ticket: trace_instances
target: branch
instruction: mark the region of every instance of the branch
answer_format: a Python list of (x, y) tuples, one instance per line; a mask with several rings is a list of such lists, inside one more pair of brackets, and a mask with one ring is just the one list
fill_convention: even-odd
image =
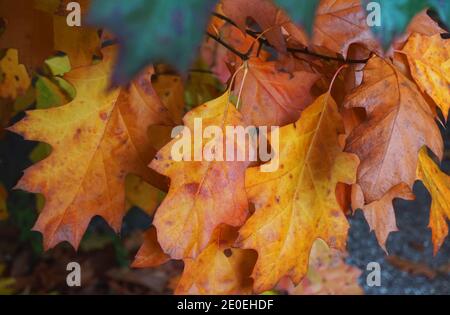
[(208, 32), (205, 33), (210, 37), (222, 45), (233, 53), (239, 57), (244, 61), (249, 59), (249, 53), (242, 53), (236, 50), (236, 49), (225, 42), (220, 38), (213, 35)]
[[(299, 53), (309, 55), (326, 60), (331, 61), (331, 60), (349, 64), (360, 64), (367, 63), (370, 58), (364, 59), (345, 59), (341, 57), (337, 57), (325, 55), (309, 51), (308, 48), (295, 48), (287, 47), (287, 51), (288, 51), (294, 54)], [(257, 38), (261, 45), (265, 45), (269, 47), (273, 47), (266, 39), (259, 37), (260, 33), (247, 29), (246, 33), (256, 39)], [(213, 16), (215, 16), (227, 22), (236, 27), (238, 27), (234, 21), (227, 17), (219, 13), (213, 12)]]

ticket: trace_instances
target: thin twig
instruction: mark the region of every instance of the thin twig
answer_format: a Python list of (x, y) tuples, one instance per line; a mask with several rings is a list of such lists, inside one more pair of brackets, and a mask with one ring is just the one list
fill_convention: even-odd
[(249, 59), (248, 54), (249, 53), (242, 53), (238, 51), (233, 47), (228, 44), (218, 37), (214, 36), (208, 32), (206, 34), (211, 38), (213, 39), (222, 45), (233, 53), (239, 57), (244, 61)]
[[(341, 57), (337, 57), (326, 55), (321, 54), (309, 51), (308, 48), (297, 48), (287, 47), (287, 51), (288, 51), (294, 54), (299, 53), (309, 55), (326, 60), (332, 61), (331, 60), (340, 62), (348, 64), (362, 64), (367, 63), (370, 58), (364, 59), (345, 59)], [(262, 34), (251, 30), (247, 29), (246, 33), (256, 39), (260, 42), (260, 44), (268, 46), (274, 48), (265, 38), (258, 37)], [(213, 15), (227, 22), (236, 27), (238, 27), (234, 21), (227, 17), (219, 13), (213, 12)]]
[(217, 17), (223, 20), (236, 27), (238, 27), (236, 23), (234, 21), (227, 17), (219, 13), (215, 12), (213, 12), (212, 15)]

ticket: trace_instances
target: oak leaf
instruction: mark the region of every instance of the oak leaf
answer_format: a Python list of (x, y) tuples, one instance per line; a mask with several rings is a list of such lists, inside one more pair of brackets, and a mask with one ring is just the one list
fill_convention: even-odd
[(34, 70), (42, 64), (42, 62), (54, 52), (53, 41), (53, 32), (52, 15), (47, 12), (40, 10), (39, 4), (43, 2), (42, 0), (33, 1), (25, 0), (10, 1), (6, 0), (0, 0), (0, 16), (4, 21), (5, 30), (0, 37), (0, 48), (13, 48), (18, 50), (21, 62), (30, 70)]
[(386, 243), (389, 233), (398, 231), (393, 204), (394, 199), (399, 198), (406, 200), (414, 200), (415, 196), (408, 185), (404, 183), (399, 183), (391, 188), (379, 199), (365, 205), (364, 202), (364, 197), (361, 188), (358, 184), (353, 185), (351, 190), (352, 198), (351, 203), (354, 210), (358, 209), (362, 209), (369, 226), (370, 230), (374, 232), (379, 244), (384, 251), (387, 252)]
[(157, 207), (163, 196), (163, 192), (148, 183), (143, 179), (133, 174), (131, 174), (126, 177), (125, 185), (126, 191), (127, 210), (134, 206), (138, 207), (150, 216), (153, 214)]
[(14, 100), (20, 95), (25, 93), (31, 82), (26, 69), (24, 65), (19, 64), (18, 55), (18, 51), (15, 49), (8, 49), (3, 57), (0, 61), (0, 97)]
[(361, 44), (371, 51), (380, 52), (380, 46), (367, 25), (365, 11), (361, 5), (361, 0), (337, 0), (322, 0), (319, 4), (317, 11), (316, 19), (314, 23), (313, 36), (312, 44), (326, 48), (331, 51), (341, 54), (345, 58), (347, 58), (347, 53), (351, 44)]
[(426, 9), (416, 15), (411, 21), (403, 35), (395, 40), (392, 45), (394, 50), (401, 50), (404, 46), (409, 37), (414, 33), (417, 33), (428, 36), (432, 36), (437, 34), (446, 33), (446, 31), (440, 27), (438, 23), (433, 20), (429, 15)]
[(446, 120), (448, 116), (448, 112), (450, 108), (449, 99), (450, 101), (450, 41), (442, 38), (440, 34), (428, 36), (415, 33), (410, 36), (402, 51), (407, 55), (412, 77), (422, 91), (430, 96), (440, 108)]
[(318, 79), (319, 75), (315, 73), (306, 71), (296, 71), (291, 74), (283, 71), (279, 70), (276, 62), (263, 61), (257, 58), (251, 58), (248, 62), (247, 74), (243, 71), (237, 73), (234, 92), (238, 95), (242, 85), (241, 106), (241, 112), (248, 123), (258, 126), (265, 125), (282, 126), (296, 121), (300, 116), (303, 109), (313, 101), (313, 97), (310, 92), (311, 88)]
[(185, 267), (182, 275), (175, 290), (175, 294), (212, 294), (219, 295), (242, 294), (250, 294), (252, 291), (252, 282), (250, 275), (256, 259), (255, 253), (251, 250), (235, 248), (231, 248), (237, 233), (228, 227), (222, 227), (214, 233), (213, 238), (206, 248), (194, 259), (184, 259)]
[(9, 129), (20, 134), (27, 139), (49, 143), (54, 148), (49, 157), (27, 169), (16, 187), (31, 192), (43, 194), (46, 200), (45, 206), (33, 228), (44, 235), (44, 247), (47, 249), (62, 241), (68, 240), (76, 249), (92, 217), (96, 215), (102, 215), (115, 231), (119, 230), (125, 210), (125, 176), (130, 173), (141, 176), (148, 181), (157, 183), (163, 180), (146, 167), (155, 152), (151, 149), (146, 132), (148, 125), (165, 119), (167, 111), (151, 87), (150, 78), (153, 69), (147, 70), (127, 88), (107, 91), (109, 77), (115, 53), (115, 47), (108, 47), (103, 50), (104, 58), (101, 62), (93, 66), (81, 67), (70, 72), (64, 77), (76, 88), (77, 94), (73, 101), (63, 106), (40, 110), (28, 111), (26, 117)]
[(136, 268), (140, 268), (155, 267), (160, 265), (170, 260), (170, 257), (164, 253), (161, 247), (158, 242), (157, 237), (156, 229), (152, 225), (145, 233), (144, 238), (144, 242), (135, 257), (132, 267)]
[[(410, 187), (414, 184), (418, 150), (424, 145), (428, 145), (438, 156), (442, 156), (443, 146), (440, 132), (434, 120), (433, 113), (414, 83), (407, 78), (389, 62), (378, 57), (372, 57), (364, 68), (363, 83), (346, 98), (344, 106), (348, 108), (362, 107), (366, 109), (367, 120), (352, 130), (347, 140), (346, 151), (357, 154), (361, 161), (358, 171), (358, 178), (357, 182), (361, 190), (359, 198), (358, 207), (364, 204), (363, 210), (372, 203), (378, 201), (374, 217), (369, 222), (371, 228), (383, 227), (382, 231), (378, 230), (376, 233), (379, 243), (383, 247), (390, 231), (396, 230), (391, 202), (393, 198), (397, 197), (397, 193), (392, 193), (392, 188), (403, 183)], [(398, 197), (411, 198), (401, 186)], [(391, 222), (386, 222), (389, 217)]]
[(279, 152), (275, 152), (274, 158), (279, 160), (279, 170), (269, 173), (263, 173), (257, 168), (250, 168), (246, 175), (246, 188), (249, 199), (255, 206), (256, 211), (247, 221), (240, 231), (240, 243), (245, 248), (255, 249), (258, 253), (258, 259), (252, 275), (255, 281), (253, 290), (260, 292), (271, 289), (283, 277), (288, 275), (297, 285), (307, 271), (309, 254), (314, 241), (319, 238), (325, 240), (331, 247), (344, 250), (349, 226), (337, 200), (335, 192), (338, 182), (350, 184), (355, 181), (358, 159), (355, 155), (343, 152), (343, 143), (338, 139), (344, 132), (344, 127), (335, 102), (327, 92), (321, 96), (311, 105), (305, 109), (297, 122), (280, 128)]
[(222, 0), (222, 9), (224, 14), (229, 18), (235, 22), (241, 31), (245, 33), (246, 29), (246, 23), (248, 17), (252, 18), (259, 26), (270, 43), (282, 52), (286, 52), (286, 42), (283, 35), (283, 29), (288, 33), (293, 35), (293, 39), (303, 45), (307, 46), (307, 36), (301, 29), (293, 23), (285, 12), (279, 8), (270, 0)]
[(435, 255), (448, 235), (448, 229), (447, 220), (450, 219), (450, 203), (449, 199), (450, 193), (450, 177), (440, 170), (438, 166), (428, 155), (426, 147), (425, 147), (420, 150), (417, 171), (417, 178), (421, 180), (430, 193), (432, 201), (431, 205), (429, 225), (432, 231), (432, 239), (434, 251)]
[[(198, 145), (193, 144), (196, 140), (188, 138), (192, 148), (190, 160), (176, 161), (172, 155), (172, 146), (181, 139), (176, 137), (159, 151), (149, 167), (170, 178), (170, 185), (169, 192), (156, 212), (153, 223), (157, 229), (159, 242), (165, 252), (175, 259), (180, 259), (188, 257), (195, 258), (208, 245), (214, 230), (221, 224), (236, 226), (242, 225), (247, 215), (247, 199), (244, 187), (244, 180), (245, 170), (249, 164), (248, 160), (240, 161), (235, 158), (231, 161), (227, 161), (222, 155), (222, 161), (215, 160), (209, 161), (205, 159), (195, 160), (195, 156), (204, 152), (206, 144)], [(181, 134), (193, 134), (195, 118), (201, 118), (203, 128), (210, 126), (216, 126), (221, 129), (224, 135), (222, 139), (216, 135), (208, 144), (212, 141), (219, 146), (224, 145), (229, 137), (225, 132), (226, 126), (244, 126), (243, 119), (230, 100), (228, 91), (221, 96), (196, 108), (187, 113), (183, 119), (185, 126)], [(232, 138), (229, 143), (236, 143), (236, 139)]]
[(321, 240), (319, 239), (314, 242), (309, 259), (309, 266), (307, 275), (298, 286), (294, 286), (289, 279), (283, 279), (278, 286), (280, 290), (287, 291), (289, 295), (362, 295), (364, 292), (358, 283), (358, 279), (361, 274), (361, 270), (353, 266), (346, 264), (345, 259), (348, 254), (330, 248)]

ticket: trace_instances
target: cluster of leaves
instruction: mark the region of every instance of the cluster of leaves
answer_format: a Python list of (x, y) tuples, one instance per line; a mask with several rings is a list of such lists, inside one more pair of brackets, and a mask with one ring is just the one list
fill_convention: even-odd
[[(447, 121), (450, 95), (450, 46), (445, 30), (424, 11), (416, 12), (429, 2), (407, 0), (394, 3), (420, 3), (407, 12), (416, 14), (407, 27), (395, 26), (386, 33), (402, 32), (385, 51), (366, 23), (366, 12), (360, 0), (277, 1), (307, 27), (297, 24), (271, 0), (234, 0), (144, 1), (93, 1), (89, 19), (104, 30), (85, 27), (74, 30), (58, 23), (64, 16), (65, 0), (36, 0), (32, 7), (24, 0), (13, 2), (23, 10), (3, 10), (12, 2), (0, 1), (5, 28), (0, 41), (0, 47), (8, 48), (0, 63), (1, 74), (0, 96), (13, 113), (29, 106), (38, 107), (8, 129), (28, 139), (48, 144), (47, 153), (36, 154), (35, 164), (27, 170), (15, 188), (41, 194), (45, 202), (34, 228), (42, 233), (46, 250), (65, 240), (77, 248), (92, 217), (101, 216), (118, 232), (129, 203), (139, 205), (154, 217), (133, 267), (152, 267), (173, 259), (184, 261), (184, 270), (174, 292), (210, 294), (261, 293), (281, 285), (291, 291), (307, 274), (311, 250), (319, 238), (333, 248), (345, 252), (351, 209), (361, 208), (383, 249), (389, 234), (397, 229), (392, 201), (396, 198), (413, 199), (411, 187), (416, 179), (421, 179), (433, 197), (430, 222), (436, 253), (448, 233), (447, 220), (450, 216), (450, 178), (442, 172), (427, 151), (427, 146), (439, 161), (443, 156), (443, 142), (437, 123)], [(279, 164), (279, 169), (270, 173), (261, 172), (259, 165), (248, 161), (175, 161), (170, 154), (176, 139), (170, 139), (170, 130), (183, 122), (185, 130), (193, 130), (195, 118), (203, 118), (203, 126), (279, 126), (280, 145), (271, 158)], [(157, 63), (164, 60), (182, 71), (189, 67), (200, 43), (200, 56), (186, 81), (169, 66)], [(161, 203), (158, 189), (167, 193)], [(229, 86), (224, 93), (220, 94), (220, 84)], [(56, 49), (63, 53), (49, 58)], [(444, 19), (449, 12), (439, 11)]]

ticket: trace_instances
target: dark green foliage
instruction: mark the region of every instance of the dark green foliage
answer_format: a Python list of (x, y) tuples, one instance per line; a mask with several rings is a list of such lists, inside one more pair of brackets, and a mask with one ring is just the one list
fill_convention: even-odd
[(205, 27), (212, 9), (217, 2), (213, 0), (154, 0), (150, 1), (144, 0), (125, 1), (121, 0), (95, 0), (92, 4), (88, 19), (93, 24), (106, 28), (116, 35), (121, 45), (121, 49), (112, 84), (123, 84), (128, 82), (143, 68), (149, 64), (159, 62), (167, 62), (182, 71), (187, 70), (197, 53), (197, 49), (204, 35)]

